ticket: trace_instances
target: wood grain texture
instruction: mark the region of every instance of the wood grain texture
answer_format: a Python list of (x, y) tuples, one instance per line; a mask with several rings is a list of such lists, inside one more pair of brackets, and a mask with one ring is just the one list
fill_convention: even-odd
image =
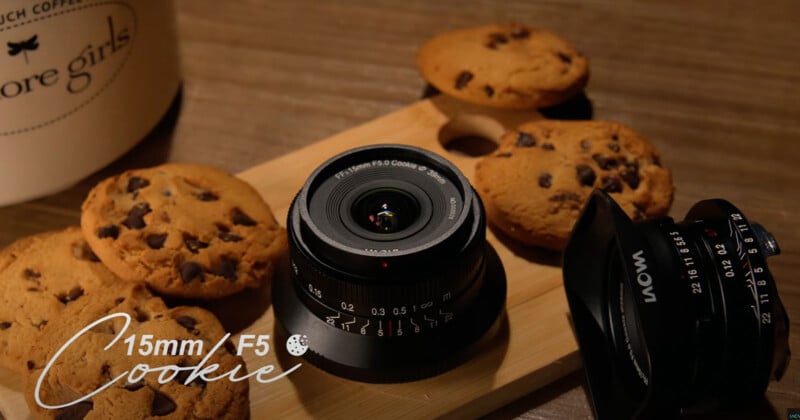
[[(177, 2), (184, 80), (183, 97), (174, 119), (164, 124), (135, 149), (105, 169), (63, 193), (0, 209), (0, 246), (28, 234), (77, 224), (79, 206), (90, 186), (108, 174), (165, 161), (189, 161), (214, 164), (235, 173), (406, 106), (417, 99), (424, 85), (413, 65), (417, 45), (434, 34), (447, 29), (496, 21), (514, 20), (544, 27), (570, 39), (589, 57), (592, 74), (586, 93), (593, 106), (594, 118), (620, 121), (649, 136), (662, 152), (665, 164), (673, 170), (677, 191), (672, 215), (680, 219), (695, 201), (714, 196), (727, 198), (775, 233), (784, 252), (769, 262), (792, 320), (790, 345), (800, 354), (800, 193), (800, 169), (800, 110), (795, 104), (800, 96), (800, 24), (800, 3), (792, 0), (753, 2), (748, 0), (658, 1), (567, 1), (404, 1), (370, 0), (335, 2), (275, 0), (182, 0)], [(577, 374), (560, 383), (563, 388), (544, 390), (497, 415), (536, 418), (579, 418), (591, 415)], [(785, 418), (787, 407), (800, 407), (800, 360), (795, 356), (783, 381), (770, 386), (767, 405), (754, 408), (749, 418)]]
[[(429, 379), (401, 384), (370, 385), (336, 378), (307, 365), (286, 379), (266, 384), (252, 380), (250, 392), (252, 418), (353, 418), (371, 412), (386, 418), (431, 418), (435, 417), (470, 418), (486, 414), (577, 369), (580, 365), (577, 347), (570, 326), (557, 254), (523, 248), (488, 231), (487, 239), (501, 260), (507, 283), (507, 295), (504, 313), (493, 334), (489, 334), (473, 357), (457, 368)], [(383, 142), (402, 143), (426, 148), (449, 158), (468, 178), (472, 177), (477, 158), (445, 150), (440, 139), (442, 134), (458, 135), (458, 128), (469, 126), (471, 132), (485, 133), (497, 142), (503, 133), (525, 121), (541, 118), (536, 111), (489, 111), (440, 96), (425, 100), (242, 172), (239, 176), (255, 187), (272, 207), (278, 220), (285, 220), (291, 201), (310, 173), (328, 158), (353, 148), (375, 143), (375, 138), (384, 138)], [(226, 331), (236, 334), (263, 334), (275, 332), (268, 287), (203, 304), (221, 318)], [(284, 372), (300, 361), (291, 359), (277, 343), (281, 341), (273, 334), (273, 352), (265, 357), (259, 357), (253, 352), (243, 352), (250, 372), (267, 365), (280, 366)], [(19, 406), (20, 396), (14, 389), (15, 375), (0, 375), (0, 406), (14, 406), (5, 411), (11, 420), (26, 418), (25, 406)], [(287, 276), (288, 263), (284, 263), (279, 275)], [(309, 331), (309, 341), (316, 339)]]

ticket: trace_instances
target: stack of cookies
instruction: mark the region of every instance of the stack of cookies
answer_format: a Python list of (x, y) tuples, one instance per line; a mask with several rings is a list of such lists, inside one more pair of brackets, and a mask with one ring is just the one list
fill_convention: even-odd
[[(174, 369), (159, 376), (159, 372), (148, 374), (131, 383), (129, 374), (139, 364), (182, 367), (219, 365), (215, 377), (245, 364), (230, 341), (221, 342), (226, 331), (212, 313), (198, 307), (184, 306), (169, 308), (159, 296), (216, 299), (265, 284), (271, 279), (276, 261), (286, 248), (285, 233), (257, 192), (244, 182), (216, 168), (185, 164), (169, 164), (153, 168), (130, 171), (101, 182), (91, 191), (82, 208), (81, 226), (21, 239), (0, 252), (0, 366), (21, 373), (30, 410), (39, 418), (145, 418), (165, 416), (178, 419), (199, 418), (246, 418), (249, 412), (248, 383), (225, 380), (210, 382), (191, 376), (188, 369)], [(190, 342), (204, 350), (175, 354), (144, 355), (130, 351), (123, 338), (147, 335), (180, 343)], [(110, 314), (128, 314), (114, 317), (80, 333), (83, 328)], [(110, 382), (108, 388), (86, 399), (80, 398)], [(63, 353), (58, 350), (73, 337), (77, 337)], [(37, 401), (42, 403), (63, 408), (44, 409)]]
[[(531, 121), (508, 131), (500, 140), (499, 149), (477, 162), (474, 184), (484, 202), (491, 225), (511, 238), (524, 244), (556, 250), (563, 250), (573, 226), (593, 189), (598, 188), (610, 194), (634, 220), (663, 216), (668, 212), (673, 198), (673, 187), (670, 171), (662, 166), (659, 154), (650, 142), (634, 130), (617, 123), (605, 121), (567, 121), (545, 120), (537, 113), (531, 112)], [(464, 102), (494, 108), (535, 110), (560, 105), (574, 98), (585, 88), (589, 75), (588, 60), (571, 43), (551, 32), (521, 24), (510, 23), (489, 25), (446, 32), (436, 36), (422, 45), (417, 56), (417, 65), (422, 76), (439, 91)]]

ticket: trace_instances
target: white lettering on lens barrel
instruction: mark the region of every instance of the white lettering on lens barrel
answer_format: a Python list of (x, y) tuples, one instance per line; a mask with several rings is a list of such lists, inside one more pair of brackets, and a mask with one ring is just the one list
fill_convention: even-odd
[(632, 258), (636, 269), (636, 278), (637, 282), (641, 287), (641, 292), (644, 297), (644, 301), (647, 303), (657, 302), (656, 294), (653, 289), (652, 278), (650, 274), (646, 272), (648, 268), (646, 259), (643, 256), (643, 250), (640, 250), (632, 254)]

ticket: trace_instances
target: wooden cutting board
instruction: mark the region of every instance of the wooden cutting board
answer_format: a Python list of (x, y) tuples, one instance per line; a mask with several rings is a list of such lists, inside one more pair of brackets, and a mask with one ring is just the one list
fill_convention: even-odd
[[(518, 245), (490, 230), (487, 237), (503, 261), (508, 283), (505, 319), (496, 335), (485, 343), (475, 357), (453, 370), (429, 379), (401, 384), (380, 385), (359, 383), (331, 376), (306, 363), (285, 378), (266, 384), (251, 381), (250, 394), (253, 419), (317, 417), (326, 418), (420, 418), (443, 417), (463, 418), (483, 415), (551, 382), (577, 369), (581, 365), (569, 320), (560, 267), (560, 255)], [(240, 173), (240, 177), (253, 185), (276, 212), (276, 217), (284, 222), (291, 201), (313, 169), (333, 155), (358, 146), (379, 143), (402, 143), (426, 148), (447, 158), (457, 165), (468, 178), (472, 178), (477, 157), (443, 148), (443, 144), (465, 146), (468, 152), (474, 151), (475, 142), (462, 138), (479, 136), (497, 141), (504, 130), (541, 116), (534, 112), (498, 111), (470, 106), (441, 96), (421, 101), (395, 112)], [(273, 334), (273, 320), (268, 287), (210, 304), (209, 309), (217, 313), (229, 331), (239, 334)], [(0, 409), (8, 420), (29, 418), (21, 391), (20, 379), (16, 374), (0, 369)], [(272, 340), (270, 354), (261, 358), (250, 352), (244, 354), (250, 372), (266, 365), (274, 365), (277, 374), (303, 360), (286, 355), (282, 344)], [(283, 367), (276, 359), (275, 351), (282, 351)]]

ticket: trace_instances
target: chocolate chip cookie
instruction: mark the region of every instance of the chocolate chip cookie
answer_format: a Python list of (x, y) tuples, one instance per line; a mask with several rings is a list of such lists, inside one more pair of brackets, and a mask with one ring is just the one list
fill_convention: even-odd
[[(166, 309), (160, 298), (153, 298), (142, 284), (124, 289), (109, 289), (107, 294), (71, 308), (64, 316), (49, 323), (43, 330), (43, 338), (32, 347), (24, 376), (24, 393), (30, 409), (38, 418), (75, 419), (150, 419), (154, 417), (172, 419), (243, 419), (249, 416), (248, 380), (233, 382), (226, 376), (212, 382), (191, 374), (194, 366), (216, 367), (215, 371), (204, 374), (206, 379), (219, 377), (240, 367), (235, 376), (239, 378), (246, 374), (244, 363), (231, 342), (222, 340), (225, 334), (220, 323), (211, 313), (196, 307), (181, 307)], [(45, 409), (36, 402), (35, 393), (40, 376), (39, 397), (42, 403), (52, 406), (70, 403), (104, 386), (109, 386), (85, 400), (63, 408)], [(129, 324), (121, 315), (98, 324), (78, 336), (79, 331), (110, 314), (128, 314)], [(59, 353), (60, 349), (73, 337), (78, 337)]]
[(62, 231), (45, 233), (19, 240), (0, 252), (0, 366), (23, 372), (29, 346), (39, 339), (40, 331), (45, 325), (62, 316), (67, 308), (81, 304), (103, 290), (118, 287), (123, 282), (104, 267), (90, 249), (79, 228), (73, 227)]
[(156, 167), (129, 171), (100, 182), (90, 193), (83, 205), (81, 223), (84, 234), (92, 249), (108, 268), (122, 278), (131, 281), (143, 281), (160, 294), (178, 297), (215, 298), (226, 296), (248, 288), (257, 288), (271, 278), (277, 258), (286, 248), (285, 230), (278, 225), (269, 207), (252, 187), (243, 181), (217, 168), (191, 164), (167, 164)]
[(562, 249), (580, 212), (594, 187), (609, 193), (634, 220), (663, 216), (668, 212), (672, 202), (674, 190), (670, 171), (662, 166), (659, 154), (651, 143), (635, 131), (618, 123), (599, 121), (564, 121), (542, 120), (524, 124), (504, 135), (496, 152), (483, 158), (476, 166), (476, 187), (484, 202), (490, 223), (513, 238), (527, 244), (558, 250)]
[(511, 23), (483, 26), (446, 32), (431, 39), (422, 45), (417, 55), (417, 65), (423, 77), (442, 92), (464, 101), (480, 105), (517, 109), (542, 108), (562, 103), (579, 93), (587, 83), (589, 74), (588, 60), (570, 43), (553, 33), (521, 24)]

